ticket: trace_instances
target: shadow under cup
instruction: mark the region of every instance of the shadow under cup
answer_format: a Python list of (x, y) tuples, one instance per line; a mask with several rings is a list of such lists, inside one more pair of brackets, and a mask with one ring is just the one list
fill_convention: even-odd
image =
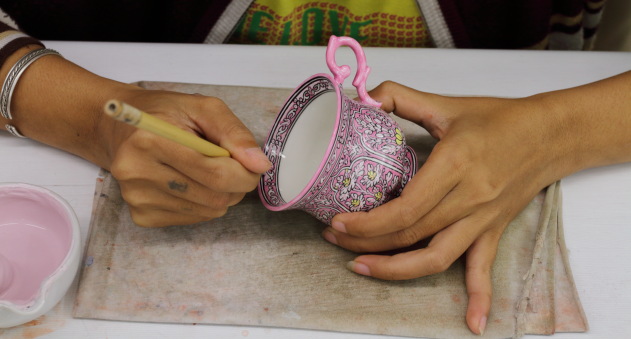
[(405, 142), (403, 135), (397, 124), (388, 114), (373, 106), (353, 100), (343, 94), (340, 86), (328, 74), (316, 74), (298, 87), (284, 104), (271, 129), (265, 145), (265, 152), (274, 166), (262, 176), (259, 186), (259, 194), (264, 205), (269, 209), (275, 211), (298, 209), (306, 211), (325, 223), (329, 224), (333, 216), (339, 213), (370, 210), (399, 195), (404, 186), (417, 170), (417, 161), (415, 153)]

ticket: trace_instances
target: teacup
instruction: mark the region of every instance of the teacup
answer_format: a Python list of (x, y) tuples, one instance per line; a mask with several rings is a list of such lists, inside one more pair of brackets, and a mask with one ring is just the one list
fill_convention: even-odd
[[(332, 217), (339, 213), (370, 210), (400, 195), (404, 186), (416, 172), (418, 166), (415, 151), (406, 145), (404, 135), (396, 122), (367, 93), (365, 85), (370, 69), (360, 44), (352, 38), (331, 36), (326, 51), (326, 62), (333, 75), (317, 74), (309, 78), (294, 90), (280, 111), (269, 133), (263, 149), (274, 166), (262, 176), (259, 185), (259, 194), (264, 205), (272, 211), (298, 209), (306, 211), (325, 223), (330, 224)], [(358, 65), (353, 84), (357, 89), (359, 101), (353, 100), (343, 93), (342, 83), (350, 74), (350, 66), (338, 66), (335, 61), (335, 52), (341, 46), (349, 46), (355, 54)]]

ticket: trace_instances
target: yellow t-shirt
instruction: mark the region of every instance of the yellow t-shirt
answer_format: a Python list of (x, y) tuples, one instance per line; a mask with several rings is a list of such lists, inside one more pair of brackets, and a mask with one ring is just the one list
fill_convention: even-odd
[(331, 35), (350, 36), (365, 46), (416, 47), (430, 47), (432, 44), (428, 29), (423, 21), (417, 2), (413, 0), (386, 1), (382, 0), (334, 0), (324, 1), (302, 0), (255, 0), (244, 15), (230, 39), (230, 43), (281, 45), (326, 45)]

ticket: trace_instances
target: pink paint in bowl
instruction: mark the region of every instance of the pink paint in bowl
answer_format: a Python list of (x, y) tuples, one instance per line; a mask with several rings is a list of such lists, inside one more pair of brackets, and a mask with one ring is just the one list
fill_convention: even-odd
[(59, 302), (73, 281), (79, 265), (80, 237), (79, 224), (74, 212), (67, 202), (55, 193), (41, 187), (17, 183), (15, 184), (0, 184), (0, 328), (15, 326), (33, 320), (48, 311)]

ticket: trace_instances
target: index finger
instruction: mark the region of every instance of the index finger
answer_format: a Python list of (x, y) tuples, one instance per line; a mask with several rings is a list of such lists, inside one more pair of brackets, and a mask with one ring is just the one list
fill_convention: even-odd
[[(192, 115), (196, 123), (202, 130), (206, 138), (214, 142), (227, 149), (231, 154), (233, 158), (239, 162), (250, 171), (259, 174), (266, 172), (271, 166), (271, 164), (260, 148), (251, 132), (243, 123), (229, 108), (222, 100), (211, 97), (196, 97), (201, 101), (199, 110)], [(212, 115), (208, 115), (209, 111)]]
[(443, 133), (448, 120), (443, 115), (445, 114), (444, 106), (447, 102), (443, 96), (419, 91), (392, 81), (386, 81), (378, 86), (369, 93), (372, 97), (382, 103), (381, 108), (384, 111), (393, 113), (402, 118), (416, 123), (428, 129), (431, 134), (437, 136), (432, 133), (436, 128)]

